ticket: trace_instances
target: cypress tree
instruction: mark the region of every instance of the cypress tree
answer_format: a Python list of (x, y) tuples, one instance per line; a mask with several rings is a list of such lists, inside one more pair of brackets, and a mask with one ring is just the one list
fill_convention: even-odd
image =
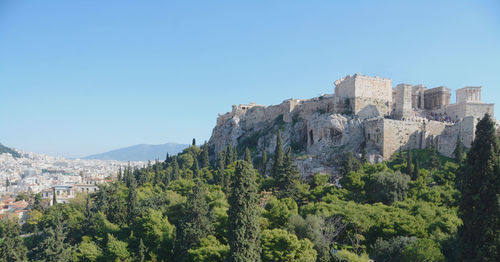
[(226, 159), (225, 166), (231, 165), (230, 164), (236, 160), (233, 159), (234, 153), (233, 155), (233, 150), (232, 146), (229, 145), (226, 149), (225, 152), (226, 154), (225, 161)]
[(192, 140), (192, 146), (196, 146), (196, 141), (194, 137)]
[(53, 187), (53, 196), (52, 205), (56, 205), (57, 204), (56, 193), (55, 187)]
[(143, 240), (141, 237), (140, 240), (138, 254), (138, 260), (139, 262), (143, 262), (145, 261), (145, 257), (147, 252), (147, 249), (143, 242)]
[(129, 193), (127, 197), (127, 222), (131, 225), (133, 221), (134, 221), (138, 214), (138, 204), (137, 193), (136, 184), (132, 184), (129, 188)]
[(122, 170), (120, 165), (119, 170), (117, 174), (117, 180), (120, 181), (121, 181), (122, 177)]
[(266, 174), (267, 162), (267, 153), (264, 148), (262, 151), (261, 168), (261, 174), (264, 176)]
[(199, 174), (199, 163), (197, 157), (193, 157), (194, 161), (192, 168), (193, 173), (195, 178), (197, 178)]
[(202, 168), (205, 168), (210, 166), (209, 157), (208, 146), (206, 142), (205, 142), (202, 153), (201, 158)]
[(233, 156), (232, 158), (233, 162), (238, 160), (238, 151), (236, 145), (233, 150)]
[(411, 171), (413, 171), (412, 166), (413, 166), (412, 161), (412, 154), (411, 150), (408, 150), (407, 154), (406, 173), (410, 176), (411, 176), (413, 172)]
[(457, 138), (456, 146), (454, 151), (455, 159), (458, 162), (456, 163), (461, 163), (463, 160), (464, 152), (464, 146), (460, 137)]
[(281, 134), (279, 130), (278, 131), (275, 150), (272, 168), (271, 173), (272, 177), (276, 179), (281, 171), (282, 168), (284, 163), (284, 155), (282, 141)]
[(296, 183), (300, 178), (300, 174), (297, 168), (293, 163), (293, 161), (290, 148), (288, 148), (284, 161), (284, 165), (282, 171), (278, 175), (277, 183), (279, 190), (279, 198), (291, 197), (293, 198), (296, 194), (297, 190)]
[(230, 246), (230, 250), (228, 260), (230, 262), (250, 262), (260, 261), (260, 241), (259, 212), (258, 203), (259, 199), (257, 191), (258, 187), (256, 181), (255, 172), (247, 162), (243, 161), (236, 161), (234, 179), (228, 201), (230, 206), (228, 212), (228, 242)]
[(415, 163), (413, 171), (412, 180), (416, 180), (418, 178), (420, 166), (419, 168), (419, 163), (418, 159)]
[(500, 154), (500, 148), (498, 140), (495, 134), (495, 124), (487, 113), (484, 118), (478, 122), (476, 129), (475, 138), (462, 168), (457, 177), (457, 185), (462, 194), (459, 206), (459, 215), (463, 222), (463, 226), (459, 229), (459, 239), (461, 256), (459, 257), (463, 261), (497, 261), (500, 257)]
[(173, 180), (177, 180), (180, 176), (180, 172), (179, 165), (177, 160), (177, 156), (175, 156), (173, 157), (172, 168), (172, 178)]
[(251, 165), (253, 166), (252, 163), (251, 153), (249, 149), (248, 150), (248, 146), (245, 150), (244, 159), (246, 161)]
[(430, 158), (430, 162), (431, 170), (439, 169), (441, 165), (441, 162), (438, 155), (437, 145), (432, 142), (431, 147)]

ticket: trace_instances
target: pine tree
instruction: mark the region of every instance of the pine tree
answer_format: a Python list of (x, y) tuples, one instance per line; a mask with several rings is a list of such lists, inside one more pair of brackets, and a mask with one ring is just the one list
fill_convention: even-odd
[(284, 155), (282, 141), (281, 134), (279, 130), (278, 131), (275, 150), (272, 168), (271, 172), (271, 176), (276, 179), (279, 175), (279, 173), (283, 171), (282, 170), (284, 162)]
[(459, 136), (456, 143), (456, 147), (454, 151), (455, 159), (458, 162), (456, 163), (461, 163), (463, 161), (464, 153), (464, 146), (460, 137)]
[(213, 233), (213, 223), (214, 217), (206, 198), (206, 191), (204, 186), (200, 179), (195, 179), (195, 186), (193, 187), (193, 191), (188, 197), (184, 211), (184, 220), (181, 225), (179, 232), (180, 237), (179, 250), (183, 258), (187, 252), (187, 250), (199, 244), (201, 239)]
[(262, 151), (261, 168), (261, 173), (263, 177), (266, 173), (267, 165), (267, 153), (264, 148)]
[(210, 166), (209, 157), (208, 146), (206, 142), (205, 142), (202, 153), (201, 158), (202, 168), (205, 168)]
[(248, 146), (245, 150), (244, 159), (246, 161), (251, 165), (253, 166), (252, 163), (252, 159), (250, 149), (249, 151)]
[(230, 206), (228, 212), (228, 242), (230, 246), (230, 251), (228, 261), (233, 262), (260, 261), (260, 235), (258, 197), (257, 189), (258, 189), (255, 176), (255, 172), (246, 161), (237, 161), (235, 169), (234, 180), (232, 186), (231, 194), (229, 195), (228, 202)]
[(196, 141), (194, 137), (192, 140), (192, 146), (196, 146)]
[(457, 177), (457, 185), (462, 194), (459, 206), (459, 215), (463, 222), (463, 226), (459, 229), (459, 239), (461, 255), (460, 258), (463, 261), (497, 261), (500, 257), (500, 158), (500, 148), (498, 140), (495, 134), (495, 124), (488, 114), (478, 122), (474, 141), (468, 154), (464, 162), (464, 165)]

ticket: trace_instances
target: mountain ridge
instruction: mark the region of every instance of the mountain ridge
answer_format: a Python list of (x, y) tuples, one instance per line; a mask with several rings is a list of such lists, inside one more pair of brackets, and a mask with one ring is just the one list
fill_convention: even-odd
[(180, 152), (184, 149), (189, 146), (188, 144), (168, 143), (156, 145), (146, 144), (141, 144), (133, 145), (128, 147), (120, 148), (97, 154), (82, 157), (82, 159), (92, 159), (107, 160), (130, 161), (143, 161), (159, 159), (163, 160), (167, 154), (176, 154)]
[(4, 153), (8, 153), (12, 155), (12, 156), (18, 158), (22, 156), (17, 152), (11, 148), (7, 147), (0, 143), (0, 154)]

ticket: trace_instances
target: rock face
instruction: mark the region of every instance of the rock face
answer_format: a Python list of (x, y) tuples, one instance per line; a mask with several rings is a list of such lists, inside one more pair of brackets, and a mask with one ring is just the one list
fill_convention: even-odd
[(295, 157), (295, 161), (302, 176), (307, 176), (317, 173), (326, 173), (336, 176), (339, 172), (339, 165), (345, 152), (350, 152), (359, 157), (365, 151), (369, 160), (373, 162), (379, 162), (387, 159), (399, 150), (418, 149), (428, 148), (431, 144), (436, 144), (440, 153), (447, 156), (452, 156), (459, 135), (465, 145), (469, 146), (473, 139), (475, 122), (474, 118), (469, 117), (454, 125), (447, 123), (435, 121), (405, 121), (389, 119), (380, 116), (367, 118), (357, 115), (350, 114), (349, 110), (340, 106), (337, 98), (333, 96), (322, 96), (316, 98), (301, 100), (287, 100), (278, 105), (274, 105), (269, 107), (253, 104), (234, 106), (232, 111), (220, 116), (217, 120), (217, 124), (208, 143), (212, 159), (229, 145), (236, 147), (241, 154), (247, 146), (257, 156), (261, 155), (262, 150), (266, 150), (270, 158), (274, 152), (276, 137), (280, 129), (285, 149), (290, 147)]
[[(479, 116), (493, 112), (493, 104), (479, 104), (480, 93), (476, 90), (473, 97), (467, 91), (467, 99), (478, 98), (472, 103), (449, 105), (448, 95), (449, 90), (443, 87), (428, 89), (420, 85), (401, 84), (392, 90), (392, 80), (384, 78), (363, 76), (358, 74), (340, 79), (335, 82), (335, 95), (325, 95), (310, 99), (292, 99), (283, 101), (280, 105), (265, 106), (252, 103), (237, 106), (233, 105), (232, 111), (219, 116), (209, 142), (212, 161), (218, 153), (229, 145), (237, 148), (241, 154), (247, 146), (257, 158), (264, 149), (270, 158), (274, 152), (277, 133), (280, 129), (285, 148), (291, 148), (295, 157), (295, 161), (303, 177), (316, 173), (328, 173), (334, 176), (339, 173), (339, 165), (345, 152), (351, 152), (358, 157), (365, 153), (369, 161), (376, 162), (389, 159), (398, 150), (423, 149), (435, 144), (441, 154), (452, 157), (459, 136), (467, 148), (474, 139), (475, 126)], [(431, 102), (440, 107), (424, 107)], [(460, 114), (454, 111), (455, 108), (461, 109)], [(441, 117), (441, 121), (428, 120)], [(430, 96), (438, 93), (438, 97)]]
[(232, 112), (219, 116), (216, 126), (209, 141), (209, 146), (214, 154), (229, 145), (238, 147), (240, 153), (247, 147), (257, 155), (265, 149), (271, 157), (274, 151), (277, 133), (280, 129), (285, 149), (290, 147), (296, 157), (295, 161), (302, 175), (306, 176), (316, 173), (337, 173), (338, 163), (344, 151), (361, 152), (363, 148), (365, 134), (363, 121), (355, 116), (344, 115), (336, 113), (334, 97), (330, 96), (324, 96), (305, 100), (287, 100), (279, 105), (266, 107), (253, 104), (234, 106)]

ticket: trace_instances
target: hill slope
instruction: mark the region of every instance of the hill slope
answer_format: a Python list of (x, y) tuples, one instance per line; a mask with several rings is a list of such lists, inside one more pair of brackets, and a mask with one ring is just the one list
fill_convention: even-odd
[(0, 143), (0, 154), (4, 153), (8, 153), (12, 155), (13, 157), (17, 157), (17, 158), (21, 157), (20, 154), (12, 149), (5, 146)]
[(119, 149), (114, 150), (107, 152), (93, 155), (82, 158), (85, 159), (94, 159), (107, 160), (130, 161), (142, 161), (153, 160), (157, 159), (164, 160), (167, 153), (172, 154), (176, 154), (180, 152), (184, 149), (190, 145), (185, 144), (167, 143), (165, 144), (157, 145), (141, 144)]

